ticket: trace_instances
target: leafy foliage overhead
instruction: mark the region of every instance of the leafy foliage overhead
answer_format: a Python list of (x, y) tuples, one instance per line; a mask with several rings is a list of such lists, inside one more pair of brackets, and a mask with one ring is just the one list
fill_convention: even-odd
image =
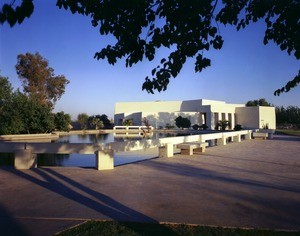
[(23, 22), (26, 17), (30, 17), (34, 10), (33, 0), (22, 0), (22, 3), (18, 6), (15, 9), (14, 6), (15, 0), (10, 3), (12, 4), (3, 4), (2, 9), (2, 10), (0, 13), (0, 23), (2, 24), (7, 21), (12, 28), (17, 22), (20, 24)]
[[(98, 27), (101, 35), (113, 35), (117, 40), (116, 45), (108, 45), (94, 55), (96, 59), (107, 59), (110, 64), (114, 64), (121, 58), (126, 58), (126, 66), (131, 66), (139, 61), (146, 60), (152, 61), (160, 47), (170, 48), (172, 52), (166, 57), (161, 59), (160, 64), (152, 70), (151, 75), (146, 77), (142, 89), (154, 94), (154, 90), (160, 91), (166, 90), (171, 78), (175, 78), (180, 72), (189, 57), (195, 60), (195, 72), (200, 72), (211, 64), (211, 60), (203, 54), (212, 49), (221, 49), (223, 44), (221, 33), (218, 29), (218, 24), (233, 25), (238, 30), (262, 19), (265, 23), (266, 29), (263, 41), (265, 45), (272, 40), (282, 50), (300, 60), (300, 0), (294, 0), (218, 0), (129, 0), (125, 1), (121, 0), (57, 0), (57, 7), (69, 10), (73, 13), (77, 13), (91, 17), (92, 26)], [(0, 17), (2, 23), (6, 21), (12, 26), (17, 21), (10, 18), (14, 15), (6, 13), (12, 11), (13, 5), (4, 4)], [(287, 91), (300, 84), (300, 70), (297, 75), (283, 87), (275, 91), (275, 96)], [(32, 0), (22, 0), (22, 4), (32, 4)], [(29, 12), (25, 11), (22, 17), (27, 16)]]

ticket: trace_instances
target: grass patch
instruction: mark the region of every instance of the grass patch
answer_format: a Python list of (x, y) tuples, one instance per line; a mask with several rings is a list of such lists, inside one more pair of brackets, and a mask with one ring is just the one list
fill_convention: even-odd
[(232, 228), (212, 227), (192, 225), (182, 224), (167, 224), (145, 223), (124, 222), (110, 221), (88, 221), (78, 226), (70, 229), (69, 229), (56, 235), (63, 236), (71, 236), (76, 235), (81, 236), (86, 235), (93, 236), (91, 235), (112, 236), (116, 235), (137, 236), (155, 236), (159, 235), (170, 236), (194, 236), (198, 235), (205, 236), (296, 236), (300, 236), (300, 231), (278, 231), (270, 230), (248, 229)]
[(291, 130), (281, 129), (277, 129), (276, 132), (276, 134), (283, 134), (287, 135), (298, 136), (300, 137), (300, 130)]

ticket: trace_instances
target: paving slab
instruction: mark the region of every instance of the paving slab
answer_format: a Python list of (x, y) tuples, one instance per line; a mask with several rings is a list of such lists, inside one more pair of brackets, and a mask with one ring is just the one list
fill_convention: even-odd
[(178, 154), (171, 158), (158, 158), (132, 164), (118, 166), (114, 170), (100, 171), (91, 168), (63, 167), (40, 168), (28, 170), (15, 170), (11, 168), (0, 168), (0, 235), (51, 235), (62, 230), (90, 219), (102, 220), (107, 219), (126, 221), (186, 223), (204, 225), (277, 229), (300, 230), (300, 138), (289, 136), (276, 136), (271, 140), (252, 140), (207, 148), (205, 153), (191, 156), (186, 156)]

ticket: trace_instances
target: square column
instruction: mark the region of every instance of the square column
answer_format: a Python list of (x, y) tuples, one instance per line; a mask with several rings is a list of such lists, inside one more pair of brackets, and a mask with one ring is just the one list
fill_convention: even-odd
[(206, 124), (208, 127), (208, 129), (212, 129), (213, 131), (214, 127), (214, 113), (210, 112), (207, 112), (206, 115)]
[(252, 138), (252, 131), (249, 130), (247, 134), (245, 134), (245, 140), (251, 140)]
[(15, 149), (14, 167), (17, 169), (25, 169), (36, 168), (37, 166), (37, 155), (32, 153), (32, 150), (28, 149), (17, 149), (16, 151)]
[(234, 120), (235, 114), (233, 113), (229, 113), (228, 115), (228, 119), (230, 123), (230, 127), (228, 128), (233, 129), (235, 128), (235, 118)]
[(222, 113), (225, 115), (222, 115), (222, 120), (228, 120), (228, 113)]
[(164, 146), (159, 147), (159, 158), (173, 157), (174, 153), (174, 145), (171, 143), (167, 143), (165, 144), (164, 145)]
[(204, 122), (203, 115), (203, 113), (199, 113), (199, 123), (200, 127)]
[(99, 170), (107, 170), (114, 169), (114, 153), (112, 149), (107, 149), (109, 150), (100, 150), (96, 152), (96, 169)]

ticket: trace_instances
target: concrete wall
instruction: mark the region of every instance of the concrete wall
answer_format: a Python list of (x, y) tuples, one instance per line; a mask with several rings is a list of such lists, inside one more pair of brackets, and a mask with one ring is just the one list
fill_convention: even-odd
[(236, 109), (236, 115), (237, 119), (236, 123), (241, 125), (245, 128), (252, 129), (256, 129), (258, 128), (263, 129), (267, 124), (269, 129), (276, 129), (276, 121), (275, 108), (273, 107), (258, 106), (254, 106), (252, 107), (241, 107)]
[(191, 121), (191, 125), (196, 124), (198, 124), (199, 120), (199, 117), (200, 113), (198, 112), (156, 112), (158, 113), (143, 112), (142, 115), (144, 117), (149, 121), (150, 125), (154, 127), (155, 128), (163, 127), (164, 129), (167, 124), (168, 124), (172, 125), (176, 127), (175, 123), (175, 119), (179, 116), (181, 116), (187, 118)]
[(252, 129), (259, 128), (259, 107), (254, 107), (244, 107), (236, 108), (236, 124), (239, 124), (246, 128)]
[(122, 125), (123, 120), (124, 122), (125, 114), (123, 113), (118, 113), (120, 114), (115, 114), (114, 117), (114, 124), (117, 125)]
[(197, 100), (175, 101), (165, 101), (143, 102), (120, 102), (115, 104), (115, 114), (127, 113), (146, 112), (154, 113), (163, 112), (173, 113), (174, 112), (201, 112), (203, 109), (206, 110), (205, 106), (211, 106), (213, 110), (222, 110), (222, 112), (231, 111), (236, 107), (245, 105), (241, 104), (228, 104), (223, 101), (218, 101), (202, 99)]
[(115, 125), (122, 125), (118, 121), (123, 118), (128, 119), (133, 119), (135, 125), (141, 125), (142, 120), (145, 116), (151, 125), (156, 128), (160, 127), (164, 127), (168, 124), (175, 126), (175, 118), (179, 116), (186, 117), (190, 119), (192, 125), (197, 124), (201, 125), (206, 123), (209, 129), (214, 129), (219, 120), (229, 120), (230, 124), (229, 129), (233, 129), (236, 124), (240, 124), (247, 128), (263, 128), (268, 124), (270, 129), (276, 129), (275, 108), (273, 107), (247, 107), (243, 104), (229, 104), (222, 101), (217, 101), (201, 99), (197, 100), (177, 101), (136, 102), (116, 103), (115, 108)]
[(267, 125), (269, 129), (276, 129), (276, 118), (275, 107), (271, 107), (259, 106), (259, 115), (260, 127), (258, 128), (265, 128)]
[(157, 101), (155, 102), (130, 102), (116, 103), (115, 106), (115, 114), (124, 113), (146, 112), (150, 112), (155, 113), (163, 111), (166, 112), (176, 112), (180, 111), (180, 106), (181, 108), (182, 101), (167, 101), (169, 102), (163, 101)]

